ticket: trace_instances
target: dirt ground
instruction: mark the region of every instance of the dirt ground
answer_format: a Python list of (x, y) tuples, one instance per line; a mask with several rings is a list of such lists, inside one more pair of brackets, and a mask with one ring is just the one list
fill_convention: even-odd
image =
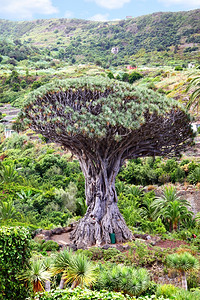
[[(157, 247), (164, 248), (171, 248), (171, 249), (179, 247), (181, 245), (186, 245), (188, 244), (184, 241), (182, 241), (176, 240), (178, 241), (165, 240), (161, 240), (157, 242), (156, 242), (155, 246)], [(52, 240), (60, 244), (61, 245), (66, 246), (64, 245), (69, 244), (71, 243), (70, 238), (70, 233), (63, 233), (59, 235), (55, 235), (51, 236), (51, 240)]]
[(155, 246), (162, 248), (176, 248), (180, 246), (181, 245), (186, 245), (188, 244), (184, 241), (182, 241), (176, 240), (178, 241), (163, 240), (164, 241), (160, 240), (162, 241), (157, 242)]
[(59, 244), (65, 246), (63, 245), (69, 244), (71, 243), (70, 238), (70, 233), (63, 233), (59, 235), (55, 235), (51, 236), (51, 240), (52, 240), (58, 243)]

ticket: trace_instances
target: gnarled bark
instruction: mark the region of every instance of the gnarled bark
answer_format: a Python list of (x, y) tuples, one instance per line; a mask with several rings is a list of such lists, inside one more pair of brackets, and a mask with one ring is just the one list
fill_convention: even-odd
[(85, 189), (86, 197), (86, 201), (88, 208), (86, 214), (79, 222), (74, 232), (72, 232), (71, 238), (75, 244), (77, 244), (78, 248), (84, 246), (98, 245), (111, 242), (110, 234), (115, 232), (116, 242), (124, 242), (132, 239), (132, 233), (128, 228), (117, 206), (117, 196), (115, 188), (115, 177), (119, 170), (120, 162), (118, 161), (111, 165), (104, 161), (98, 162), (92, 164), (90, 160), (88, 162), (80, 159), (80, 163), (86, 179)]

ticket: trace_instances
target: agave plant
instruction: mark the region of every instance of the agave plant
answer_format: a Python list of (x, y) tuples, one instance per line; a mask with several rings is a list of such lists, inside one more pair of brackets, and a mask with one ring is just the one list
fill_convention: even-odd
[(167, 261), (167, 265), (172, 269), (174, 269), (180, 272), (182, 280), (182, 285), (183, 289), (187, 290), (187, 283), (186, 276), (186, 272), (193, 269), (193, 270), (199, 268), (199, 263), (197, 259), (189, 253), (187, 252), (186, 252), (179, 254), (177, 253), (169, 255), (168, 254)]

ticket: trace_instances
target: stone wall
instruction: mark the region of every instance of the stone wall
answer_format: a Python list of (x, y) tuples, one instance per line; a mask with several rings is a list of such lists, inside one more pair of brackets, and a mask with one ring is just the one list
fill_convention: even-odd
[(188, 186), (186, 190), (182, 189), (180, 190), (180, 194), (182, 198), (186, 199), (190, 203), (192, 212), (196, 215), (196, 213), (200, 211), (200, 189), (197, 189), (193, 186)]

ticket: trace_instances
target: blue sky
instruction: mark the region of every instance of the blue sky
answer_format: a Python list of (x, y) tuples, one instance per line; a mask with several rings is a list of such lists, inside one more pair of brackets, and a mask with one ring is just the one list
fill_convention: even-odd
[(92, 20), (103, 21), (120, 19), (124, 19), (128, 16), (132, 16), (134, 17), (160, 11), (179, 11), (190, 10), (200, 8), (200, 0), (0, 0), (0, 19), (17, 20), (30, 20), (43, 18), (78, 18)]

